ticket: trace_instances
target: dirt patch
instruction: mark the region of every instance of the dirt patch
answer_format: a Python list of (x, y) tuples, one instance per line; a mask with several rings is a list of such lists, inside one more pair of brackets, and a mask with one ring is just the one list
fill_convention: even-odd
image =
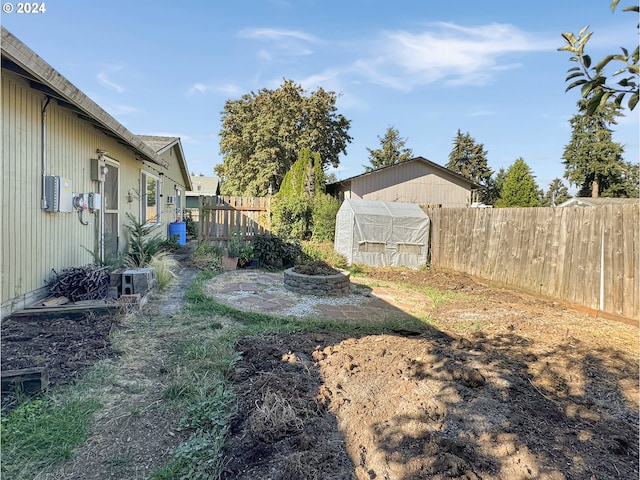
[[(349, 336), (333, 334), (290, 334), (242, 339), (237, 346), (243, 357), (235, 372), (235, 388), (240, 401), (227, 450), (230, 461), (226, 478), (300, 479), (331, 478), (383, 479), (453, 478), (460, 479), (614, 479), (638, 477), (638, 336), (636, 327), (592, 317), (564, 308), (561, 304), (510, 291), (488, 288), (465, 276), (444, 272), (405, 272), (381, 270), (366, 280), (382, 293), (394, 290), (385, 283), (390, 281), (465, 293), (464, 298), (444, 300), (430, 310), (437, 327), (412, 335)], [(280, 417), (296, 420), (268, 430), (279, 434), (265, 437), (254, 424), (275, 397), (288, 408)], [(350, 460), (338, 454), (343, 441)], [(306, 468), (291, 470), (291, 464), (303, 463)]]
[[(72, 318), (10, 318), (2, 322), (1, 348), (2, 352), (2, 370), (16, 370), (25, 368), (47, 366), (50, 386), (67, 384), (100, 359), (112, 357), (114, 353), (109, 340), (109, 333), (118, 323), (115, 317), (87, 314), (76, 319)], [(3, 406), (10, 405), (14, 396), (4, 391), (2, 397)]]

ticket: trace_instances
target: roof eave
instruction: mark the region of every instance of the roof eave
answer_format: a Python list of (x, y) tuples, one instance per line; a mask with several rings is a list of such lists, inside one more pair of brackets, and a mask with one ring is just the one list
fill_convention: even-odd
[(168, 168), (168, 163), (149, 147), (88, 97), (57, 71), (20, 41), (4, 27), (2, 27), (1, 54), (29, 74), (32, 80), (52, 91), (48, 93), (42, 92), (46, 95), (53, 96), (70, 104), (114, 136), (129, 146), (145, 159), (164, 168)]

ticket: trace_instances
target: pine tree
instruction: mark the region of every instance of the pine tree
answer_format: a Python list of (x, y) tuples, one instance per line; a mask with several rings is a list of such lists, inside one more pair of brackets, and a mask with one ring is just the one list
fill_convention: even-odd
[(495, 207), (533, 207), (539, 205), (538, 196), (539, 192), (539, 188), (532, 173), (530, 168), (522, 158), (519, 158), (507, 169), (501, 191), (501, 195), (496, 203)]
[(624, 196), (626, 189), (624, 182), (624, 175), (630, 164), (625, 163), (622, 156), (624, 150), (622, 145), (613, 141), (610, 126), (616, 124), (616, 117), (621, 116), (620, 108), (614, 104), (607, 103), (597, 108), (592, 115), (587, 114), (586, 108), (587, 102), (583, 100), (578, 103), (579, 113), (569, 120), (572, 127), (571, 141), (565, 148), (562, 159), (565, 169), (564, 177), (573, 185), (579, 187), (578, 196)]
[(501, 167), (494, 177), (490, 177), (487, 183), (486, 196), (482, 203), (489, 205), (495, 205), (501, 195), (502, 188), (506, 174), (505, 168)]
[(478, 144), (475, 140), (468, 132), (464, 134), (458, 129), (457, 134), (453, 142), (453, 148), (449, 155), (449, 160), (445, 167), (468, 178), (481, 186), (480, 196), (479, 200), (485, 203), (489, 203), (491, 196), (489, 190), (491, 186), (491, 178), (493, 171), (488, 167), (487, 160), (487, 153), (484, 149), (483, 144)]
[(540, 206), (556, 206), (571, 198), (568, 189), (564, 184), (560, 178), (556, 178), (549, 184), (549, 188), (544, 195)]
[(406, 143), (406, 139), (401, 138), (398, 130), (390, 126), (383, 137), (378, 136), (381, 147), (380, 149), (373, 149), (367, 148), (369, 155), (370, 166), (364, 166), (366, 172), (372, 171), (377, 169), (396, 164), (411, 158), (414, 152), (409, 148), (404, 148)]

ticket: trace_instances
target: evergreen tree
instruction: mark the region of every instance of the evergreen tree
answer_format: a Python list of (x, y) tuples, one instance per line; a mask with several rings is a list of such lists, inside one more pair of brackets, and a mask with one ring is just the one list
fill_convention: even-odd
[(621, 115), (619, 107), (612, 103), (607, 103), (597, 108), (590, 116), (586, 110), (587, 101), (582, 100), (578, 102), (579, 112), (570, 121), (572, 128), (571, 142), (565, 148), (562, 159), (565, 169), (564, 177), (573, 185), (579, 187), (578, 196), (625, 196), (624, 176), (629, 165), (623, 161), (622, 155), (624, 150), (622, 145), (612, 140), (612, 131), (608, 126), (616, 124), (616, 117)]
[(468, 132), (464, 134), (458, 129), (457, 134), (453, 142), (453, 148), (449, 155), (449, 160), (445, 167), (468, 178), (481, 186), (481, 188), (479, 200), (484, 203), (488, 203), (491, 196), (489, 190), (491, 186), (491, 178), (493, 171), (488, 167), (487, 160), (487, 153), (484, 149), (483, 144), (478, 144), (475, 140)]
[(488, 205), (495, 205), (501, 195), (502, 188), (506, 174), (505, 169), (501, 167), (494, 177), (490, 177), (487, 183), (486, 193), (486, 197), (482, 202)]
[(306, 195), (312, 197), (325, 191), (325, 179), (320, 156), (317, 152), (312, 152), (308, 147), (302, 149), (299, 154), (298, 158), (291, 168), (285, 175), (278, 193), (279, 197), (289, 197), (293, 196), (300, 197)]
[(406, 143), (406, 139), (401, 138), (398, 130), (390, 126), (383, 137), (378, 136), (381, 147), (380, 149), (373, 149), (367, 148), (369, 155), (370, 166), (364, 166), (366, 172), (372, 171), (404, 161), (412, 158), (413, 153), (410, 148), (404, 148)]
[(560, 178), (556, 178), (549, 184), (549, 188), (544, 195), (541, 202), (541, 206), (556, 206), (571, 198), (568, 189), (564, 184)]
[(530, 168), (522, 158), (519, 158), (507, 169), (501, 191), (501, 195), (496, 203), (495, 207), (533, 207), (539, 205), (538, 196), (539, 188), (532, 173)]

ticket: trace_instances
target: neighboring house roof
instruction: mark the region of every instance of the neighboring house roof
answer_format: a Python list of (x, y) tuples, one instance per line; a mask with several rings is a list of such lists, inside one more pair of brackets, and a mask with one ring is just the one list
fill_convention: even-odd
[(192, 190), (185, 193), (188, 196), (213, 195), (220, 195), (219, 186), (219, 177), (208, 177), (196, 175), (194, 177), (192, 174), (191, 178), (192, 186)]
[(29, 81), (31, 87), (56, 100), (59, 105), (72, 111), (80, 118), (90, 123), (104, 134), (115, 139), (138, 155), (151, 162), (168, 169), (168, 163), (155, 151), (140, 138), (132, 133), (88, 97), (5, 28), (1, 27), (2, 35), (0, 44), (2, 55), (2, 68), (21, 76)]
[(414, 162), (422, 162), (427, 164), (448, 175), (453, 176), (469, 184), (472, 189), (477, 188), (481, 186), (466, 177), (465, 177), (447, 168), (437, 164), (423, 157), (420, 156), (401, 162), (374, 170), (342, 180), (327, 185), (327, 187), (346, 183), (358, 178), (360, 178), (369, 175), (373, 175), (384, 170), (393, 168), (399, 165)]
[(189, 190), (193, 188), (190, 182), (191, 177), (189, 173), (181, 142), (179, 137), (158, 136), (144, 135), (137, 135), (143, 142), (149, 146), (159, 155), (161, 155), (165, 152), (174, 147), (178, 150), (179, 159), (178, 159), (187, 190)]
[(619, 198), (599, 197), (595, 198), (589, 197), (574, 197), (558, 205), (558, 207), (585, 206), (598, 206), (618, 204), (640, 204), (640, 199), (636, 198)]

